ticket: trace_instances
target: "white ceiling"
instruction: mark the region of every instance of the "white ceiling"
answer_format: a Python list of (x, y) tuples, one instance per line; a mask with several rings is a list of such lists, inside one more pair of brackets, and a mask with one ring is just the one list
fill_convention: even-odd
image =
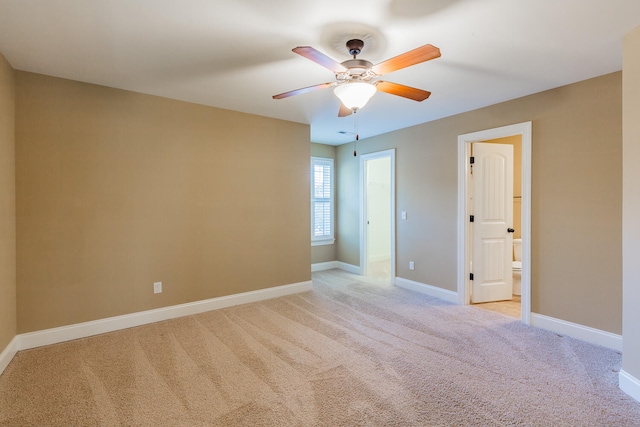
[(343, 44), (350, 38), (363, 38), (366, 44), (359, 58), (376, 63), (428, 43), (441, 48), (442, 57), (385, 75), (385, 80), (432, 91), (431, 97), (421, 103), (380, 92), (357, 114), (361, 139), (620, 70), (622, 66), (622, 36), (640, 24), (640, 0), (274, 0), (0, 0), (0, 51), (15, 69), (23, 70), (292, 121), (311, 124), (311, 141), (338, 145), (353, 140), (354, 127), (354, 117), (337, 118), (339, 102), (330, 88), (273, 101), (272, 95), (310, 85), (334, 81), (334, 73), (292, 52), (292, 47), (310, 45), (340, 62), (350, 58)]

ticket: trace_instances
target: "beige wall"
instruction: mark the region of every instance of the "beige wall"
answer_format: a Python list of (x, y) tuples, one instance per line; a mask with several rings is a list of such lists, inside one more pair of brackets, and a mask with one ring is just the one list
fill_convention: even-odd
[(323, 245), (313, 246), (311, 249), (311, 264), (321, 263), (335, 261), (336, 259), (336, 244), (331, 244), (329, 245)]
[[(408, 211), (408, 220), (397, 220), (397, 276), (456, 292), (457, 158), (457, 137), (462, 134), (528, 121), (533, 122), (532, 151), (532, 312), (619, 334), (621, 330), (622, 288), (621, 284), (622, 148), (621, 122), (622, 90), (621, 71), (600, 77), (361, 141), (358, 148), (359, 155), (396, 147), (396, 184), (397, 212)], [(340, 180), (337, 253), (338, 261), (359, 265), (358, 187), (358, 161), (349, 145), (338, 147), (337, 157)], [(408, 260), (415, 260), (415, 271), (408, 271)]]
[(329, 145), (316, 143), (311, 143), (311, 149), (310, 147), (311, 156), (320, 157), (330, 158), (335, 159), (336, 151), (336, 146)]
[(640, 294), (640, 224), (639, 220), (640, 204), (640, 168), (638, 162), (640, 153), (640, 26), (625, 37), (623, 45), (623, 155), (623, 196), (624, 200), (623, 221), (623, 285), (624, 289), (623, 326), (623, 353), (622, 368), (636, 379), (640, 379), (640, 312), (639, 308)]
[(1, 54), (0, 57), (0, 354), (16, 334), (16, 238), (15, 215), (15, 88), (14, 71)]
[[(327, 245), (313, 246), (311, 249), (311, 264), (335, 261), (336, 259), (336, 244)], [(329, 158), (335, 159), (336, 155), (336, 147), (328, 145), (315, 143), (311, 143), (311, 156)], [(336, 192), (338, 188), (337, 184), (334, 188)], [(337, 226), (337, 221), (334, 221), (334, 226)], [(335, 179), (338, 180), (339, 178), (336, 174)], [(335, 196), (333, 200), (338, 200)], [(334, 214), (338, 211), (334, 209)], [(337, 237), (337, 230), (335, 234)]]
[[(16, 145), (18, 332), (21, 333), (237, 293), (310, 280), (309, 191), (309, 126), (18, 71), (16, 75)], [(154, 281), (163, 281), (163, 294), (154, 295), (152, 291)]]

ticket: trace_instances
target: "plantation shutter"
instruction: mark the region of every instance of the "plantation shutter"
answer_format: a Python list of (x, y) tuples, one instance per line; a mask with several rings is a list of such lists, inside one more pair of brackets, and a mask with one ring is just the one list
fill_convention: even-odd
[(312, 158), (311, 163), (311, 222), (312, 242), (327, 241), (326, 243), (333, 243), (333, 159), (319, 158)]

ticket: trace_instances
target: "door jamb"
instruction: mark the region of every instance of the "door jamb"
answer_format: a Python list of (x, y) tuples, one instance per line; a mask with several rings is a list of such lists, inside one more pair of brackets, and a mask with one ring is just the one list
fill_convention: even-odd
[(366, 275), (368, 266), (367, 257), (367, 247), (365, 223), (366, 221), (366, 202), (365, 161), (379, 158), (390, 157), (390, 195), (391, 199), (390, 214), (390, 235), (391, 243), (390, 247), (391, 265), (391, 283), (395, 285), (396, 259), (396, 243), (395, 232), (396, 224), (395, 213), (396, 209), (395, 194), (395, 148), (383, 151), (359, 155), (360, 183), (360, 256), (360, 275)]
[(469, 187), (468, 177), (469, 169), (470, 144), (474, 142), (483, 141), (511, 136), (520, 135), (522, 142), (522, 222), (521, 226), (522, 248), (521, 296), (521, 321), (526, 324), (530, 324), (531, 306), (531, 184), (531, 121), (517, 124), (460, 135), (458, 139), (458, 204), (457, 281), (458, 303), (462, 305), (470, 304), (470, 285), (469, 275), (470, 245), (467, 237), (470, 232), (469, 218), (470, 210), (468, 201)]

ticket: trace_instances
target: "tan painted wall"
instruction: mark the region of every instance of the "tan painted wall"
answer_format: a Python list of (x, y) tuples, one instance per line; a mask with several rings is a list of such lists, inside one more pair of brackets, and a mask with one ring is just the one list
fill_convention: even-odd
[(2, 55), (0, 55), (0, 354), (16, 335), (16, 262), (15, 187), (15, 72)]
[(316, 143), (311, 143), (310, 152), (311, 150), (311, 156), (320, 157), (331, 158), (335, 159), (336, 151), (336, 146), (329, 145)]
[[(532, 120), (532, 312), (619, 334), (622, 326), (621, 229), (622, 205), (622, 136), (621, 132), (622, 74), (618, 72), (585, 81), (361, 141), (358, 146), (359, 155), (396, 147), (396, 183), (397, 213), (407, 210), (408, 220), (397, 220), (397, 276), (456, 292), (457, 158), (457, 137), (463, 134)], [(358, 188), (358, 166), (351, 144), (338, 147), (338, 171), (340, 175), (338, 261), (359, 265)], [(415, 260), (415, 271), (408, 270), (409, 260)]]
[[(16, 134), (18, 329), (21, 333), (237, 293), (310, 280), (309, 191), (309, 126), (18, 71), (16, 75)], [(154, 295), (152, 291), (154, 281), (163, 281), (163, 294)]]
[[(335, 261), (336, 259), (336, 244), (327, 245), (313, 246), (311, 249), (311, 264)], [(336, 155), (336, 147), (329, 145), (315, 143), (311, 143), (311, 156), (329, 158), (335, 159)], [(339, 176), (335, 176), (335, 180), (339, 180)], [(338, 188), (337, 184), (334, 188), (336, 192)], [(337, 221), (334, 221), (335, 226), (337, 227)], [(335, 209), (334, 214), (338, 211)], [(337, 236), (337, 229), (335, 235)], [(336, 201), (337, 198), (333, 197)]]
[(623, 290), (624, 298), (623, 315), (623, 353), (622, 368), (636, 379), (640, 379), (640, 312), (639, 308), (640, 294), (640, 224), (639, 220), (640, 204), (640, 168), (637, 161), (640, 155), (640, 26), (624, 37), (623, 48), (623, 175), (623, 197), (624, 201), (623, 220)]

